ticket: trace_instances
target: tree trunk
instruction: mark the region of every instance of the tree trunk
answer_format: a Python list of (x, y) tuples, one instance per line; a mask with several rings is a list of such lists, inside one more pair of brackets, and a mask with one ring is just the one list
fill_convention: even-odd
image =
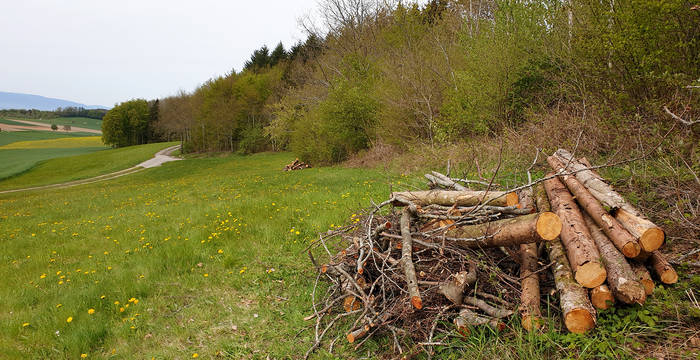
[(595, 197), (604, 205), (610, 208), (613, 212), (615, 217), (639, 242), (640, 247), (645, 251), (651, 252), (659, 248), (663, 243), (665, 235), (662, 229), (651, 222), (638, 210), (630, 204), (608, 184), (601, 179), (594, 171), (590, 170), (583, 164), (575, 160), (569, 152), (563, 149), (560, 149), (555, 152), (555, 156), (559, 157), (562, 162), (569, 165), (567, 170), (576, 171), (575, 176), (591, 193)]
[(628, 304), (637, 303), (642, 304), (646, 298), (646, 294), (643, 286), (638, 277), (626, 259), (615, 247), (611, 242), (594, 222), (592, 218), (584, 213), (584, 219), (593, 239), (600, 252), (607, 271), (607, 282), (613, 293), (616, 298), (624, 303)]
[(596, 318), (596, 313), (589, 299), (586, 289), (580, 286), (575, 280), (568, 260), (565, 254), (563, 246), (559, 239), (548, 242), (546, 246), (549, 254), (550, 260), (554, 262), (553, 271), (556, 287), (559, 293), (560, 305), (563, 315), (565, 325), (570, 332), (577, 333), (584, 333), (591, 329), (595, 326)]
[(576, 281), (584, 287), (592, 288), (602, 284), (606, 277), (606, 271), (600, 261), (600, 254), (594, 242), (578, 208), (569, 192), (559, 179), (555, 177), (544, 182), (544, 186), (553, 209), (563, 223), (561, 234), (561, 239), (567, 251), (569, 261), (574, 271)]
[(411, 304), (417, 309), (422, 309), (422, 300), (419, 293), (417, 277), (412, 259), (412, 241), (410, 229), (410, 220), (411, 216), (409, 207), (405, 207), (402, 212), (402, 215), (400, 221), (400, 227), (402, 238), (402, 256), (401, 261), (404, 271), (409, 292)]
[(603, 284), (590, 290), (590, 294), (591, 302), (596, 309), (603, 310), (608, 308), (612, 306), (615, 302), (615, 298), (610, 290), (607, 285)]
[[(520, 258), (521, 298), (520, 312), (521, 316), (521, 323), (524, 328), (529, 331), (541, 328), (541, 323), (540, 298), (539, 277), (534, 273), (537, 269), (538, 251), (537, 244), (533, 243), (521, 244), (519, 253)], [(524, 209), (531, 209), (534, 213), (535, 209), (535, 205), (532, 188), (528, 188), (521, 191), (519, 195), (519, 202), (518, 207)]]
[(642, 284), (645, 290), (647, 296), (652, 294), (654, 289), (655, 285), (648, 270), (645, 265), (637, 262), (632, 262), (630, 265)]
[(678, 276), (675, 270), (662, 254), (658, 250), (651, 253), (650, 260), (652, 266), (654, 270), (659, 277), (662, 282), (666, 284), (673, 284), (677, 282)]
[(445, 234), (446, 237), (454, 238), (455, 244), (463, 248), (493, 247), (519, 245), (519, 244), (553, 240), (560, 234), (562, 226), (561, 222), (558, 216), (550, 212), (541, 212), (513, 218), (494, 221), (476, 225), (463, 226), (448, 230)]
[(488, 325), (498, 330), (502, 330), (505, 328), (505, 324), (498, 319), (494, 318), (485, 317), (475, 313), (470, 310), (465, 308), (465, 309), (460, 310), (459, 315), (453, 321), (456, 326), (458, 331), (464, 336), (468, 336), (470, 333), (469, 326), (473, 326)]
[[(574, 176), (568, 175), (559, 176), (564, 182), (571, 193), (575, 196), (578, 203), (592, 218), (595, 222), (622, 253), (627, 257), (633, 258), (638, 255), (641, 249), (635, 238), (613, 217), (605, 211), (598, 201)], [(555, 156), (551, 156), (546, 159), (555, 171), (563, 170), (565, 165), (558, 160)]]
[(472, 206), (487, 203), (494, 206), (511, 206), (517, 204), (517, 195), (513, 193), (508, 194), (500, 191), (461, 191), (439, 190), (431, 190), (427, 191), (421, 191), (399, 192), (392, 193), (392, 197), (396, 199), (394, 205), (400, 206), (409, 203), (417, 205), (425, 205), (434, 204), (448, 206), (456, 205), (459, 206)]

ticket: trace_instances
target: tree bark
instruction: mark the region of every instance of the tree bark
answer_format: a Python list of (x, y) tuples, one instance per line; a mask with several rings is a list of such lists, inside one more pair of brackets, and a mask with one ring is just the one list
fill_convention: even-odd
[(447, 176), (437, 172), (433, 171), (432, 170), (431, 174), (425, 174), (425, 177), (432, 182), (438, 185), (444, 186), (445, 188), (460, 191), (470, 191), (462, 185), (457, 183)]
[(459, 238), (453, 240), (459, 246), (463, 248), (496, 247), (501, 246), (509, 246), (542, 241), (549, 241), (554, 239), (560, 234), (562, 226), (561, 222), (558, 216), (550, 212), (541, 212), (513, 218), (494, 221), (476, 225), (463, 226), (448, 230), (445, 234), (446, 237), (453, 238)]
[(640, 246), (644, 251), (651, 252), (661, 247), (664, 241), (665, 236), (664, 231), (649, 220), (638, 210), (630, 204), (608, 184), (602, 180), (600, 176), (593, 171), (588, 169), (585, 165), (575, 160), (569, 152), (563, 149), (559, 149), (554, 153), (562, 162), (569, 165), (567, 170), (577, 171), (575, 176), (591, 193), (596, 198), (604, 205), (610, 208), (613, 212), (614, 217), (638, 240)]
[(643, 286), (638, 277), (626, 259), (603, 233), (590, 216), (584, 213), (584, 220), (600, 252), (607, 271), (607, 282), (615, 297), (624, 303), (628, 304), (637, 303), (642, 304), (646, 298), (646, 293)]
[(599, 260), (601, 256), (594, 242), (578, 208), (569, 192), (559, 179), (555, 177), (543, 183), (554, 212), (560, 217), (563, 224), (561, 235), (561, 240), (566, 248), (569, 261), (574, 271), (576, 281), (584, 287), (592, 288), (602, 284), (606, 277), (606, 270)]
[(505, 328), (505, 324), (498, 319), (494, 318), (485, 317), (477, 314), (468, 309), (461, 309), (458, 315), (453, 321), (456, 326), (458, 331), (464, 336), (468, 336), (470, 333), (469, 326), (473, 326), (488, 325), (498, 330), (502, 330)]
[[(592, 306), (586, 290), (579, 285), (575, 280), (568, 260), (564, 252), (563, 246), (559, 238), (555, 240), (545, 243), (550, 260), (554, 262), (552, 269), (556, 287), (559, 293), (560, 301), (560, 306), (562, 310), (565, 325), (569, 331), (577, 333), (583, 333), (593, 328), (596, 321), (596, 313)], [(551, 206), (544, 185), (540, 183), (534, 189), (534, 195), (535, 201), (538, 211), (551, 211)]]
[(555, 284), (559, 294), (560, 300), (560, 306), (562, 310), (565, 325), (570, 332), (577, 333), (584, 333), (591, 329), (595, 326), (596, 318), (596, 313), (589, 299), (587, 291), (575, 281), (569, 262), (565, 254), (563, 246), (559, 239), (546, 243), (550, 259), (554, 262), (553, 269)]
[[(521, 323), (524, 328), (529, 331), (541, 328), (540, 296), (539, 277), (535, 272), (537, 267), (538, 253), (538, 249), (537, 244), (533, 243), (520, 245), (520, 260), (521, 296), (520, 315), (521, 313)], [(518, 207), (524, 209), (532, 209), (533, 212), (536, 211), (532, 188), (523, 189), (519, 194), (519, 202)]]
[(448, 206), (456, 205), (459, 206), (472, 206), (487, 203), (494, 206), (511, 206), (517, 204), (517, 194), (509, 195), (504, 192), (498, 191), (461, 191), (439, 190), (429, 190), (427, 191), (394, 192), (392, 195), (396, 200), (394, 204), (400, 206), (409, 203), (422, 206), (432, 204)]
[[(574, 176), (568, 175), (563, 175), (559, 176), (564, 182), (571, 193), (575, 196), (578, 203), (592, 218), (595, 222), (622, 253), (627, 257), (633, 258), (638, 255), (641, 249), (635, 238), (613, 217), (605, 211), (598, 201)], [(555, 171), (563, 170), (565, 164), (561, 163), (555, 156), (551, 156), (546, 159)]]
[(462, 271), (451, 276), (451, 278), (443, 282), (439, 285), (438, 292), (442, 294), (455, 305), (461, 305), (463, 301), (465, 291), (467, 287), (474, 284), (477, 279), (476, 265), (473, 262), (469, 264), (469, 271)]
[(645, 265), (637, 262), (632, 262), (630, 265), (642, 284), (645, 290), (647, 296), (652, 294), (654, 289), (655, 285), (648, 270)]
[(410, 229), (410, 220), (411, 216), (409, 207), (405, 207), (402, 212), (402, 215), (400, 221), (400, 227), (402, 238), (402, 256), (401, 260), (405, 275), (411, 303), (416, 309), (422, 309), (422, 299), (421, 299), (418, 287), (418, 282), (412, 258), (412, 241)]
[(615, 298), (610, 290), (607, 285), (603, 284), (590, 290), (590, 294), (591, 302), (596, 309), (603, 310), (608, 308), (612, 306), (615, 302)]
[(658, 250), (651, 253), (650, 260), (652, 267), (663, 283), (668, 284), (673, 284), (677, 282), (678, 276), (675, 270), (672, 266)]

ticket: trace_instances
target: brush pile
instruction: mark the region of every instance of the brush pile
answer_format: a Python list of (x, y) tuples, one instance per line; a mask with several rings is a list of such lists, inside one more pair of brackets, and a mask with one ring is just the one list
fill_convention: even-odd
[[(646, 262), (665, 284), (677, 282), (677, 274), (658, 250), (664, 240), (664, 232), (629, 204), (602, 179), (584, 159), (577, 160), (566, 150), (560, 149), (546, 160), (556, 172), (536, 181), (509, 191), (492, 191), (490, 183), (482, 183), (486, 190), (471, 190), (464, 186), (478, 181), (458, 180), (436, 172), (426, 174), (431, 190), (392, 193), (390, 198), (374, 207), (352, 225), (324, 235), (315, 243), (324, 254), (322, 263), (309, 252), (311, 260), (318, 271), (317, 284), (322, 278), (331, 284), (321, 295), (316, 285), (312, 294), (313, 312), (306, 320), (315, 320), (315, 340), (307, 355), (319, 347), (328, 331), (336, 326), (347, 330), (344, 337), (358, 348), (374, 334), (391, 335), (397, 352), (402, 352), (400, 338), (410, 338), (430, 351), (441, 342), (435, 340), (437, 334), (457, 333), (467, 337), (475, 326), (489, 326), (498, 331), (503, 330), (514, 313), (518, 312), (521, 326), (529, 331), (542, 327), (540, 290), (558, 295), (564, 325), (570, 332), (583, 333), (595, 327), (597, 308), (607, 308), (617, 301), (627, 304), (642, 303), (655, 287)], [(336, 340), (330, 342), (330, 352)]]
[(283, 169), (283, 171), (302, 170), (302, 169), (311, 168), (311, 165), (310, 165), (306, 163), (302, 162), (297, 158), (291, 163), (286, 165)]

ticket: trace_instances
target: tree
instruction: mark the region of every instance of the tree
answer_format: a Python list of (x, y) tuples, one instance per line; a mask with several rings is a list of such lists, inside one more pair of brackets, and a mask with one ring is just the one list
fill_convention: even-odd
[(51, 129), (54, 131), (58, 130), (58, 126), (54, 123), (51, 124)]
[(116, 147), (120, 147), (141, 144), (148, 142), (148, 135), (149, 107), (147, 101), (142, 99), (137, 99), (121, 103), (106, 113), (102, 123), (102, 130), (103, 134), (102, 138), (104, 143)]

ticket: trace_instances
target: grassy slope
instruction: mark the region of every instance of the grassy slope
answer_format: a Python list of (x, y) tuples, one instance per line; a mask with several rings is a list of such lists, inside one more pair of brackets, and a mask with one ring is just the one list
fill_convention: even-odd
[[(353, 209), (371, 197), (385, 197), (389, 187), (378, 184), (383, 177), (375, 171), (327, 168), (284, 173), (279, 169), (292, 158), (289, 154), (245, 156), (181, 161), (113, 181), (46, 193), (40, 192), (0, 196), (2, 253), (0, 291), (16, 295), (0, 298), (0, 307), (10, 310), (0, 314), (0, 351), (12, 357), (39, 357), (46, 356), (74, 358), (85, 352), (92, 357), (108, 356), (114, 348), (118, 357), (128, 358), (134, 354), (160, 358), (189, 357), (196, 352), (205, 357), (220, 351), (236, 359), (260, 350), (280, 355), (303, 351), (298, 342), (309, 344), (309, 333), (297, 340), (292, 337), (305, 324), (301, 319), (307, 315), (311, 273), (302, 249), (318, 232), (345, 221)], [(97, 310), (93, 316), (86, 313), (91, 307)]]
[[(311, 324), (302, 320), (310, 311), (310, 295), (314, 275), (303, 250), (315, 235), (346, 221), (357, 208), (387, 196), (391, 179), (377, 170), (325, 168), (283, 173), (279, 169), (293, 158), (288, 154), (260, 154), (248, 157), (235, 156), (186, 160), (107, 182), (57, 191), (0, 195), (0, 292), (14, 295), (0, 297), (0, 350), (10, 358), (42, 357), (75, 358), (84, 352), (91, 358), (132, 358), (136, 353), (145, 358), (190, 358), (195, 353), (204, 358), (218, 356), (230, 358), (301, 357), (313, 339), (310, 331), (298, 332)], [(621, 345), (634, 347), (645, 338), (673, 338), (674, 331), (662, 332), (664, 323), (656, 316), (681, 303), (682, 289), (692, 285), (682, 281), (673, 292), (659, 287), (644, 309), (634, 307), (600, 314), (598, 328), (586, 336), (559, 333), (555, 308), (545, 308), (553, 320), (544, 336), (523, 334), (517, 325), (498, 336), (483, 328), (464, 340), (452, 335), (441, 339), (454, 345), (438, 354), (445, 358), (558, 358), (574, 352), (587, 357), (619, 358)], [(367, 351), (389, 351), (391, 344), (371, 341), (361, 353), (354, 353), (341, 339), (336, 346), (343, 358), (364, 356)], [(407, 180), (394, 175), (393, 186)], [(422, 181), (417, 175), (412, 183), (419, 185)], [(321, 351), (319, 357), (330, 357)]]
[[(82, 148), (86, 149), (93, 149), (92, 151), (84, 150), (93, 153), (52, 159), (38, 164), (29, 170), (16, 176), (0, 181), (0, 190), (13, 189), (59, 183), (92, 177), (117, 171), (131, 167), (151, 158), (158, 151), (176, 143), (157, 143), (152, 144), (105, 150), (105, 148), (98, 148), (99, 152), (95, 152), (94, 148)], [(39, 152), (52, 154), (57, 152), (79, 150), (80, 149), (33, 149), (32, 152)], [(28, 150), (0, 150), (0, 158), (6, 153), (9, 161), (14, 152), (20, 152)]]

